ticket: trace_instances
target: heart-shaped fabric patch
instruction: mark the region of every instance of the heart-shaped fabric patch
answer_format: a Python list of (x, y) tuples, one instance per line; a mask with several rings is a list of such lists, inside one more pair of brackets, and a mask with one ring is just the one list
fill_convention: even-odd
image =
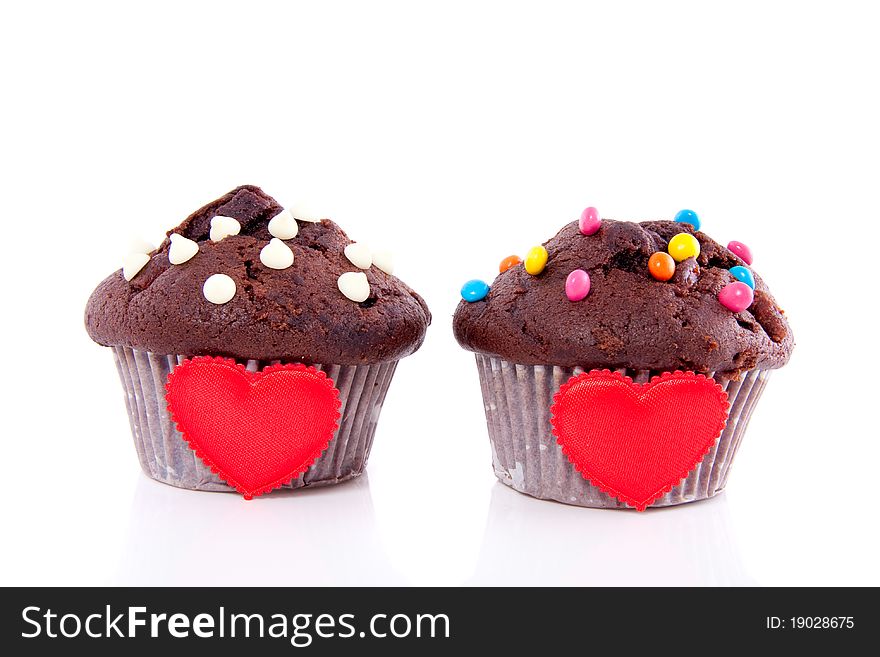
[(323, 372), (301, 364), (272, 365), (259, 372), (250, 372), (230, 358), (198, 357), (186, 361), (172, 370), (168, 377), (166, 398), (172, 418), (183, 437), (203, 462), (247, 499), (268, 492), (289, 482), (308, 468), (328, 446), (337, 428), (340, 403), (337, 390)]
[(676, 485), (705, 457), (725, 427), (729, 405), (726, 392), (713, 380), (691, 372), (665, 373), (644, 384), (636, 384), (628, 377), (606, 370), (596, 370), (573, 377), (559, 389), (551, 408), (553, 432), (564, 453), (583, 477), (610, 495), (641, 511)]

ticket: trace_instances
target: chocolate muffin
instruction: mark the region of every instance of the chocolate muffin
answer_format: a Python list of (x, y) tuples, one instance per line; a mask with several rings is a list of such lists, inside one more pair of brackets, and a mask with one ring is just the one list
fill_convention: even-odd
[(255, 373), (270, 365), (299, 363), (324, 373), (338, 392), (340, 411), (339, 424), (322, 455), (291, 480), (277, 484), (292, 488), (337, 482), (359, 475), (365, 467), (379, 413), (398, 360), (419, 349), (431, 317), (423, 298), (393, 275), (390, 256), (354, 242), (331, 220), (287, 210), (256, 186), (241, 186), (193, 213), (169, 233), (157, 250), (129, 255), (122, 270), (113, 273), (93, 291), (85, 311), (86, 330), (95, 342), (112, 347), (126, 395), (133, 434), (143, 470), (155, 479), (181, 487), (204, 490), (233, 490), (221, 476), (195, 454), (174, 422), (165, 399), (169, 376), (178, 365), (199, 356), (228, 359)]
[(750, 270), (751, 254), (743, 244), (732, 241), (727, 249), (699, 230), (699, 219), (690, 211), (679, 212), (679, 220), (632, 222), (601, 219), (592, 207), (541, 247), (532, 248), (524, 262), (513, 256), (502, 261), (501, 272), (490, 286), (475, 280), (466, 284), (452, 324), (460, 346), (476, 353), (496, 474), (502, 482), (530, 495), (586, 506), (619, 507), (627, 505), (580, 475), (554, 434), (552, 406), (564, 383), (584, 372), (610, 369), (641, 385), (665, 373), (680, 371), (712, 378), (727, 394), (730, 409), (725, 428), (703, 459), (683, 479), (653, 501), (652, 506), (664, 506), (711, 497), (724, 488), (732, 460), (749, 417), (771, 371), (787, 363), (794, 343), (788, 322), (762, 279)]

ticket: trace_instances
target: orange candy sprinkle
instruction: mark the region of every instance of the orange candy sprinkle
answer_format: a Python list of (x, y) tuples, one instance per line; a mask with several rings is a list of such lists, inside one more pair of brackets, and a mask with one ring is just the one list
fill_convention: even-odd
[(674, 276), (675, 270), (675, 262), (672, 256), (664, 252), (655, 252), (650, 258), (648, 262), (648, 268), (652, 276), (656, 279), (662, 281), (668, 281)]
[(503, 273), (509, 269), (513, 267), (522, 263), (522, 259), (516, 255), (512, 255), (503, 259), (499, 265), (499, 269), (500, 273)]

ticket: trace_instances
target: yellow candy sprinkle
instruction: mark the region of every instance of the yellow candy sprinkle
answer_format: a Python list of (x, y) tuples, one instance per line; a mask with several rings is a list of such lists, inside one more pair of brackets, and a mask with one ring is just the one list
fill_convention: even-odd
[(668, 245), (668, 252), (676, 262), (681, 262), (690, 257), (698, 257), (700, 253), (700, 246), (698, 240), (692, 235), (688, 233), (679, 233), (672, 238)]
[(527, 254), (525, 259), (524, 266), (527, 272), (532, 275), (538, 275), (543, 271), (546, 265), (548, 258), (547, 250), (542, 246), (535, 246), (530, 249)]

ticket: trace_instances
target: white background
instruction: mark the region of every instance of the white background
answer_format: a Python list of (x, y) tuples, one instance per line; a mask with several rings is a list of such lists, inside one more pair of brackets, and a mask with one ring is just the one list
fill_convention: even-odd
[[(739, 2), (722, 9), (714, 3), (455, 3), (17, 3), (5, 9), (0, 27), (3, 268), (2, 487), (1, 584), (543, 584), (879, 584), (876, 300), (880, 108), (877, 94), (878, 22), (868, 3)], [(798, 343), (789, 366), (775, 373), (756, 412), (725, 493), (712, 501), (643, 514), (583, 509), (530, 499), (494, 482), (474, 359), (453, 341), (451, 319), (463, 280), (493, 277), (500, 258), (546, 240), (588, 204), (617, 219), (669, 218), (683, 206), (698, 210), (707, 233), (723, 243), (739, 238), (756, 253), (755, 265), (789, 315)], [(131, 235), (156, 241), (191, 211), (241, 183), (259, 184), (283, 204), (303, 199), (319, 205), (355, 238), (393, 247), (399, 275), (425, 296), (435, 316), (423, 349), (401, 364), (386, 402), (367, 476), (348, 485), (244, 501), (239, 496), (178, 490), (147, 479), (139, 470), (111, 352), (89, 341), (81, 317), (92, 287), (119, 266)]]

